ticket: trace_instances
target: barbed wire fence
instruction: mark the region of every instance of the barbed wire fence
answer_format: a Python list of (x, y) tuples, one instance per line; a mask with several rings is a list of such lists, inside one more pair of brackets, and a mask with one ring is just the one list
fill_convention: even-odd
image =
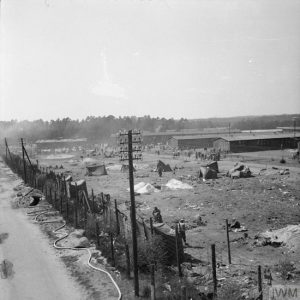
[[(96, 246), (108, 260), (111, 265), (126, 273), (128, 278), (131, 278), (132, 266), (132, 260), (131, 227), (129, 210), (121, 210), (118, 206), (117, 199), (111, 199), (109, 194), (100, 193), (95, 195), (92, 189), (88, 194), (86, 182), (82, 180), (75, 182), (61, 174), (57, 174), (47, 168), (39, 166), (38, 162), (33, 163), (8, 150), (2, 157), (4, 161), (11, 169), (15, 173), (24, 180), (25, 184), (42, 192), (48, 202), (55, 210), (59, 211), (68, 224), (77, 229), (84, 229), (87, 237), (95, 242)], [(137, 228), (139, 251), (139, 268), (147, 274), (151, 273), (151, 265), (155, 265), (155, 269), (158, 273), (158, 264), (169, 265), (177, 274), (172, 288), (176, 291), (176, 284), (181, 283), (184, 287), (189, 286), (189, 288), (178, 291), (179, 298), (168, 298), (173, 299), (202, 299), (201, 296), (187, 280), (188, 269), (195, 264), (186, 260), (181, 238), (173, 234), (168, 234), (153, 226), (152, 220), (147, 220), (137, 217)], [(222, 287), (232, 275), (239, 279), (240, 286), (247, 285), (247, 292), (250, 299), (262, 299), (262, 292), (260, 295), (257, 287), (258, 283), (258, 266), (244, 264), (240, 261), (233, 264), (228, 264), (226, 244), (216, 241), (215, 253), (216, 263), (215, 271), (218, 279), (218, 289)], [(213, 276), (212, 249), (208, 246), (201, 250), (200, 261), (206, 266), (202, 268), (198, 283), (206, 286), (209, 290), (213, 290), (215, 284)], [(267, 283), (263, 281), (263, 290), (265, 294), (268, 289)], [(251, 282), (246, 278), (246, 274), (251, 274)], [(242, 269), (246, 272), (237, 272)], [(173, 266), (177, 264), (178, 269)]]

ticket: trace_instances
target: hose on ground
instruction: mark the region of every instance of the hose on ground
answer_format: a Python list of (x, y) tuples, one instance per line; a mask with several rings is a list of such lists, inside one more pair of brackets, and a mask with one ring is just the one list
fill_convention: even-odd
[[(110, 273), (103, 269), (96, 267), (91, 264), (92, 256), (92, 252), (91, 254), (90, 248), (79, 248), (69, 247), (59, 246), (58, 243), (59, 242), (69, 236), (69, 232), (61, 237), (55, 240), (53, 244), (54, 248), (58, 249), (59, 250), (65, 249), (74, 250), (85, 250), (87, 251), (89, 255), (88, 262), (88, 266), (95, 270), (99, 271), (107, 275), (110, 279), (114, 285), (118, 293), (118, 300), (122, 300), (122, 295), (120, 290), (117, 284), (113, 278)], [(42, 215), (47, 213), (50, 212), (50, 208), (46, 210), (43, 210), (33, 211), (26, 214), (28, 215), (32, 215), (36, 213), (39, 213), (35, 215), (34, 221), (38, 223), (48, 223), (61, 222), (62, 220), (43, 221), (39, 221), (38, 218)], [(63, 219), (63, 224), (54, 230), (53, 229), (53, 233), (58, 233), (58, 231), (65, 227), (66, 223)]]

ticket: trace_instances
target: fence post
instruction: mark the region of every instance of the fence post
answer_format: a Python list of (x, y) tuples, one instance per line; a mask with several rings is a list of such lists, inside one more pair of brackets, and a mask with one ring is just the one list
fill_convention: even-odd
[(146, 240), (148, 240), (147, 228), (145, 223), (143, 219), (142, 221), (144, 231), (145, 239)]
[(54, 205), (53, 205), (56, 210), (57, 205), (56, 204), (57, 197), (55, 196), (57, 196), (56, 191), (55, 189), (54, 194)]
[(126, 261), (126, 270), (127, 278), (130, 279), (130, 272), (131, 274), (130, 266), (130, 256), (128, 243), (126, 241), (125, 245)]
[(258, 269), (258, 287), (259, 297), (256, 299), (260, 300), (263, 300), (262, 285), (262, 276), (261, 271), (261, 267), (259, 264)]
[(183, 276), (181, 268), (181, 261), (179, 245), (179, 239), (180, 237), (178, 232), (178, 228), (176, 225), (175, 231), (176, 247), (176, 253), (177, 263), (178, 273), (179, 277), (182, 277)]
[(117, 227), (116, 232), (118, 236), (120, 233), (120, 226), (118, 212), (117, 201), (115, 198), (114, 203), (115, 201), (115, 211), (116, 221)]
[(49, 194), (50, 200), (50, 202), (53, 206), (52, 195), (52, 189), (50, 186)]
[(228, 263), (231, 264), (231, 254), (230, 245), (229, 232), (228, 223), (228, 219), (226, 219), (226, 235), (227, 239), (228, 255)]
[(83, 205), (84, 207), (84, 228), (86, 231), (87, 221), (87, 207), (85, 201)]
[(150, 218), (150, 226), (151, 234), (152, 236), (154, 232), (153, 225), (153, 220), (151, 216)]
[(69, 196), (65, 195), (66, 203), (66, 218), (68, 222), (69, 216), (69, 208), (68, 201), (68, 197)]
[(151, 300), (156, 300), (155, 289), (155, 267), (153, 263), (151, 266)]
[(94, 198), (94, 192), (92, 188), (92, 205), (93, 215), (95, 212), (95, 198), (94, 200), (95, 196)]
[(77, 213), (78, 206), (77, 208), (78, 202), (78, 195), (77, 184), (75, 181), (75, 194), (76, 194), (74, 202), (74, 227), (77, 228), (78, 226), (78, 211)]
[(186, 286), (182, 286), (181, 289), (181, 300), (187, 300), (187, 291)]
[(131, 215), (131, 221), (132, 239), (133, 261), (134, 280), (134, 284), (135, 296), (139, 297), (139, 284), (138, 263), (138, 253), (137, 236), (136, 209), (135, 204), (134, 183), (133, 169), (132, 142), (132, 130), (128, 130), (128, 154), (129, 176), (130, 197), (131, 203), (130, 207)]
[(60, 211), (61, 215), (63, 211), (63, 206), (62, 201), (63, 203), (63, 198), (61, 194), (60, 197)]
[(24, 149), (23, 138), (21, 138), (22, 152), (23, 162), (24, 178), (24, 182), (26, 185), (27, 181), (26, 166), (25, 157), (25, 153)]
[(112, 264), (113, 268), (115, 265), (115, 260), (114, 251), (113, 236), (112, 232), (110, 232), (110, 236), (111, 250)]
[(216, 267), (216, 261), (215, 248), (215, 244), (213, 244), (211, 245), (212, 257), (212, 270), (214, 289), (213, 291), (214, 295), (213, 299), (215, 299), (217, 296), (217, 284)]
[(99, 225), (97, 221), (96, 222), (96, 228), (95, 226), (96, 232), (96, 237), (97, 247), (101, 246), (100, 245), (99, 234)]

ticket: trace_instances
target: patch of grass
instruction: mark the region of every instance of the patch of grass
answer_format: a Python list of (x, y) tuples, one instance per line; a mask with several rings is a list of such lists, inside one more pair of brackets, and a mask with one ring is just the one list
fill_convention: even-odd
[(295, 268), (293, 264), (289, 258), (285, 257), (284, 259), (280, 260), (278, 265), (276, 269), (280, 274), (281, 278), (285, 280), (289, 280), (291, 275), (291, 274)]
[(222, 287), (218, 290), (218, 300), (240, 300), (244, 299), (242, 289), (243, 288), (242, 284), (232, 280), (225, 282)]

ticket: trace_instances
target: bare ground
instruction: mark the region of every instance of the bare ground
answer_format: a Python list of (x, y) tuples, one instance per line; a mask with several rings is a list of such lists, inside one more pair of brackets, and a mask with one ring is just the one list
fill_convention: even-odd
[[(275, 151), (235, 154), (219, 162), (220, 173), (217, 180), (209, 180), (205, 183), (199, 180), (192, 180), (196, 177), (200, 166), (203, 162), (197, 161), (193, 158), (183, 158), (173, 159), (170, 155), (164, 154), (158, 156), (153, 153), (145, 153), (143, 161), (135, 163), (138, 167), (135, 173), (135, 183), (144, 182), (156, 185), (165, 185), (170, 178), (175, 178), (192, 185), (194, 190), (164, 191), (150, 195), (141, 195), (136, 197), (138, 215), (148, 221), (155, 205), (160, 208), (164, 222), (173, 227), (180, 218), (184, 218), (188, 224), (187, 238), (189, 245), (184, 251), (204, 264), (210, 262), (210, 247), (211, 243), (216, 243), (218, 261), (227, 265), (227, 254), (226, 237), (224, 227), (226, 219), (236, 219), (247, 228), (247, 237), (244, 237), (244, 233), (230, 233), (232, 257), (233, 263), (232, 272), (239, 273), (242, 269), (245, 274), (250, 274), (256, 271), (258, 265), (269, 266), (273, 269), (273, 277), (275, 282), (283, 282), (275, 268), (280, 261), (287, 258), (293, 262), (298, 271), (300, 267), (299, 253), (294, 253), (283, 247), (276, 248), (271, 246), (256, 247), (255, 238), (258, 234), (267, 230), (282, 228), (288, 225), (300, 223), (300, 183), (300, 164), (290, 158), (289, 152)], [(72, 172), (74, 179), (86, 178), (89, 191), (93, 188), (96, 193), (102, 192), (108, 193), (120, 203), (129, 202), (128, 183), (128, 174), (115, 170), (109, 170), (107, 176), (85, 176), (86, 171), (78, 155), (77, 158), (79, 162), (77, 166), (71, 166), (67, 160), (44, 160), (40, 157), (41, 164), (50, 165), (63, 164), (64, 170)], [(253, 173), (253, 177), (233, 180), (224, 175), (239, 159), (248, 165)], [(156, 172), (152, 172), (158, 159), (181, 168), (175, 173), (164, 173), (160, 179)], [(95, 158), (104, 162), (108, 166), (121, 163), (115, 158)], [(194, 220), (198, 213), (207, 224), (204, 226), (196, 226)], [(289, 175), (280, 175), (279, 170), (289, 168)], [(293, 283), (300, 283), (299, 277), (296, 272), (293, 277)], [(281, 165), (279, 161), (283, 155), (287, 162)], [(220, 268), (218, 275), (222, 277), (226, 272)]]

